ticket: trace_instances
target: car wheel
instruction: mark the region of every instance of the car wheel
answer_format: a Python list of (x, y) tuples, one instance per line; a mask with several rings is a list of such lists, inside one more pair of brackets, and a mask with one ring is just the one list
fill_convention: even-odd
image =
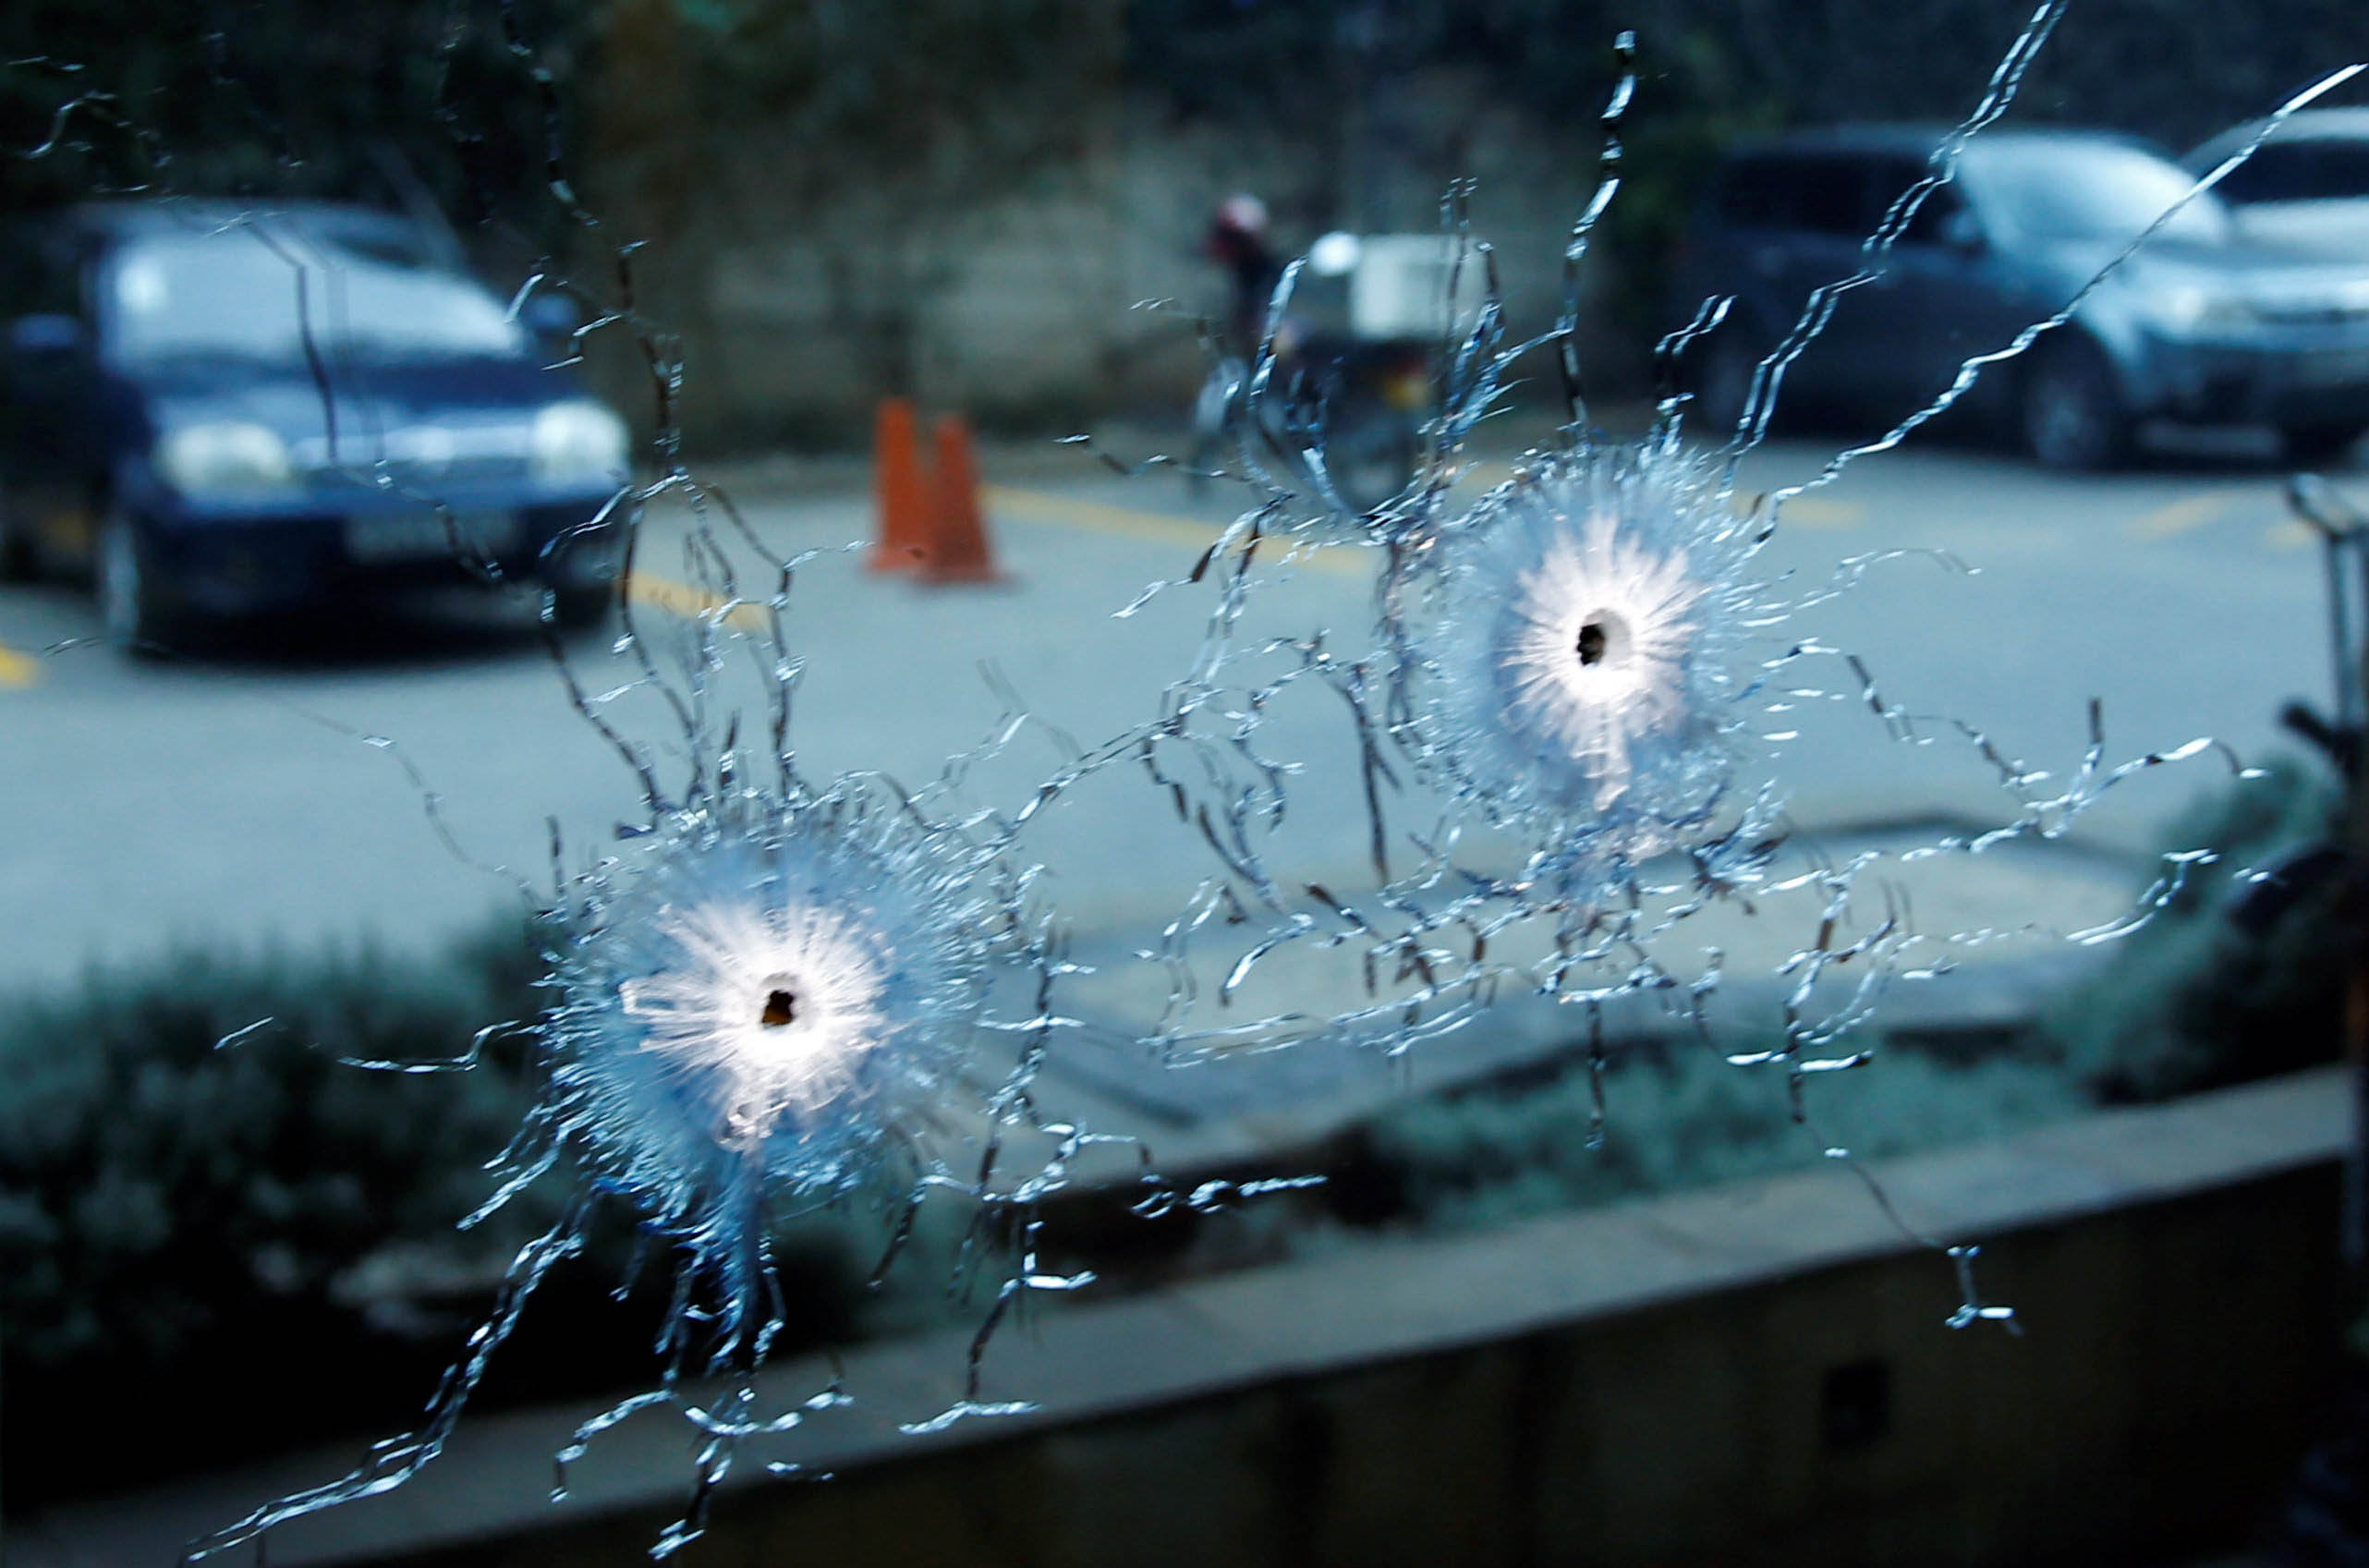
[(2098, 470), (2115, 467), (2128, 456), (2134, 426), (2103, 353), (2083, 337), (2044, 346), (2023, 380), (2020, 410), (2023, 446), (2044, 467), (2071, 471)]
[(10, 504), (5, 490), (0, 488), (0, 580), (22, 581), (33, 579), (38, 574), (39, 563), (25, 522)]
[(2291, 461), (2306, 464), (2332, 464), (2344, 457), (2368, 427), (2356, 421), (2331, 423), (2314, 423), (2284, 427), (2282, 432), (2287, 457)]
[(593, 583), (555, 586), (552, 589), (552, 615), (554, 626), (566, 632), (587, 632), (599, 628), (606, 623), (616, 603), (616, 585), (613, 580)]
[(160, 641), (170, 629), (148, 552), (128, 518), (118, 512), (110, 512), (100, 525), (93, 565), (94, 584), (101, 625), (105, 639), (128, 654), (146, 657), (164, 651)]

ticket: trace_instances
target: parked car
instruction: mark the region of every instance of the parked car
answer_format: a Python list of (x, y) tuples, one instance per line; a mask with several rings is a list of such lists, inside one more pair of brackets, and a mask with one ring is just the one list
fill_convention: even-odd
[[(2341, 261), (2246, 238), (2209, 193), (2192, 201), (2026, 355), (1986, 371), (1967, 401), (2049, 466), (2096, 468), (2123, 459), (2142, 419), (2274, 425), (2295, 457), (2317, 461), (2342, 451), (2369, 425), (2369, 261)], [(2033, 130), (1986, 133), (1966, 146), (1953, 182), (1932, 192), (1869, 284), (1843, 293), (1828, 324), (1784, 376), (1783, 401), (1892, 418), (1932, 398), (1969, 357), (1997, 349), (2057, 310), (2192, 187), (2191, 176), (2138, 142), (2103, 131)], [(1739, 418), (1755, 366), (1788, 331), (1814, 287), (1851, 275), (1889, 206), (1923, 176), (1939, 128), (1849, 127), (1759, 142), (1731, 152), (1691, 227), (1675, 276), (1675, 307), (1689, 313), (1707, 296), (1733, 295), (1730, 317), (1688, 352), (1701, 419), (1718, 431)]]
[[(2254, 238), (2369, 262), (2369, 107), (2302, 111), (2281, 123), (2254, 153), (2216, 186), (2216, 192), (2229, 204), (2241, 231)], [(2198, 176), (2214, 168), (2261, 133), (2266, 122), (2255, 121), (2233, 128), (2194, 149), (2181, 160), (2183, 167)]]
[(496, 297), (456, 267), (449, 242), (402, 217), (325, 202), (253, 209), (176, 201), (97, 202), (18, 222), (0, 236), (0, 565), (16, 572), (80, 576), (93, 585), (108, 635), (130, 648), (152, 647), (185, 620), (346, 602), (406, 586), (521, 578), (549, 588), (563, 623), (597, 622), (611, 601), (621, 553), (614, 528), (593, 526), (626, 479), (626, 425), (577, 382)]

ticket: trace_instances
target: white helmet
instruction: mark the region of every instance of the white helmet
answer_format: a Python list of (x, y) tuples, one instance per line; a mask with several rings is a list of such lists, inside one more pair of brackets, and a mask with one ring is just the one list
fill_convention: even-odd
[(1217, 216), (1218, 226), (1253, 237), (1264, 237), (1269, 224), (1269, 213), (1265, 203), (1256, 196), (1245, 193), (1238, 193), (1226, 199), (1220, 206)]

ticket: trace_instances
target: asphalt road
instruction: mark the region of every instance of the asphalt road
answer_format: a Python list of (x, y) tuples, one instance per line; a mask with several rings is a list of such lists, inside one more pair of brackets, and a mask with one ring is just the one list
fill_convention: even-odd
[[(635, 777), (572, 708), (528, 616), (513, 604), (474, 602), (277, 628), (221, 647), (204, 662), (135, 663), (96, 646), (44, 651), (93, 631), (89, 603), (64, 587), (0, 587), (1, 986), (43, 985), (177, 943), (427, 949), (504, 906), (506, 883), (451, 854), (428, 819), (415, 769), (468, 857), (546, 878), (550, 821), (577, 862), (640, 808)], [(2281, 503), (2282, 473), (2263, 455), (2191, 455), (2135, 473), (2047, 477), (2008, 456), (1941, 448), (1888, 455), (1792, 506), (1769, 559), (1806, 590), (1853, 557), (1898, 550), (1950, 552), (1970, 573), (1917, 553), (1873, 565), (1859, 586), (1780, 632), (1858, 654), (1893, 701), (1976, 724), (2013, 757), (2062, 773), (2080, 760), (2092, 697), (2104, 700), (2109, 760), (2215, 735), (2252, 756), (2278, 744), (2274, 712), (2291, 695), (2324, 699), (2329, 676), (2319, 554)], [(866, 571), (860, 553), (825, 553), (800, 572), (789, 621), (793, 651), (807, 661), (795, 726), (804, 766), (924, 776), (991, 728), (1001, 703), (978, 672), (990, 660), (1042, 718), (1087, 743), (1145, 722), (1195, 654), (1213, 597), (1207, 584), (1168, 590), (1131, 619), (1111, 615), (1151, 580), (1184, 574), (1231, 507), (1159, 473), (1129, 480), (1039, 452), (1017, 462), (989, 454), (989, 511), (1004, 582), (939, 590)], [(1754, 762), (1783, 780), (1797, 820), (1832, 833), (1931, 820), (1997, 821), (2012, 813), (1991, 769), (1948, 726), (1901, 745), (1869, 716), (1841, 658), (1820, 655), (1793, 669), (1833, 699), (1806, 699)], [(1207, 854), (1132, 769), (1112, 769), (1056, 808), (1033, 839), (1080, 927), (1134, 927), (1167, 915), (1208, 868)], [(1270, 749), (1306, 762), (1280, 857), (1306, 873), (1355, 882), (1364, 845), (1351, 772), (1340, 705), (1313, 692), (1282, 701), (1265, 722)], [(1266, 569), (1243, 638), (1330, 627), (1352, 648), (1369, 618), (1370, 558), (1341, 546)], [(838, 482), (784, 489), (741, 475), (750, 521), (784, 553), (860, 539), (870, 526), (858, 469)], [(2196, 760), (2134, 780), (2079, 826), (2090, 846), (2136, 852), (2223, 772)], [(696, 610), (672, 519), (662, 519), (644, 558), (640, 614), (662, 644)], [(1026, 734), (971, 784), (983, 804), (1015, 806), (1059, 756), (1044, 736)], [(1757, 485), (1804, 476), (1834, 444), (1780, 443), (1749, 470)], [(674, 767), (650, 693), (626, 693), (610, 710), (622, 727), (659, 742), (662, 773)], [(587, 687), (603, 691), (631, 675), (596, 642), (575, 651)]]

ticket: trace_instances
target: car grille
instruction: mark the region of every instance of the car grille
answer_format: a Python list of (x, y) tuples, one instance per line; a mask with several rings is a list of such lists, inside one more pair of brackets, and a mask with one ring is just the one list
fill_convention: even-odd
[(2266, 322), (2284, 325), (2343, 325), (2369, 323), (2369, 301), (2268, 301), (2256, 306), (2257, 313)]
[(319, 476), (349, 475), (407, 487), (461, 482), (523, 480), (530, 473), (529, 432), (522, 426), (447, 426), (419, 425), (387, 429), (342, 431), (334, 450), (324, 435), (295, 443), (292, 456), (298, 468)]
[(340, 462), (319, 464), (316, 472), (355, 474), (376, 481), (383, 479), (400, 486), (525, 479), (529, 469), (525, 456), (492, 456), (436, 462), (376, 457), (367, 450), (341, 444)]

